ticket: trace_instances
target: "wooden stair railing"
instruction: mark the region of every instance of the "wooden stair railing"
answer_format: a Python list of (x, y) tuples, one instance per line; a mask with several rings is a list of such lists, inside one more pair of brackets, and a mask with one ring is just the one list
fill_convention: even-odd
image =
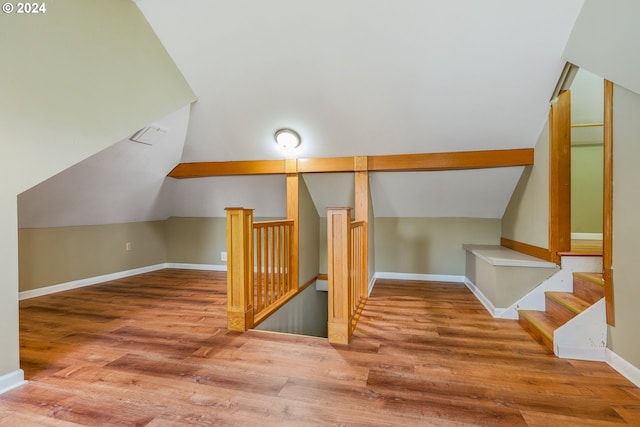
[(330, 343), (341, 344), (349, 344), (354, 330), (367, 299), (367, 272), (363, 261), (367, 254), (367, 250), (363, 236), (366, 223), (362, 221), (351, 222), (351, 208), (328, 208), (327, 214), (328, 278), (328, 339)]
[(292, 278), (292, 231), (295, 220), (288, 220), (253, 222), (253, 209), (237, 208), (226, 208), (227, 216), (227, 282), (228, 330), (245, 331), (257, 325), (296, 295), (300, 289)]
[(297, 284), (292, 283), (291, 271), (292, 257), (291, 253), (293, 220), (282, 220), (280, 221), (271, 221), (257, 222), (253, 224), (254, 234), (255, 261), (254, 314), (254, 323), (259, 323), (270, 315), (298, 292)]

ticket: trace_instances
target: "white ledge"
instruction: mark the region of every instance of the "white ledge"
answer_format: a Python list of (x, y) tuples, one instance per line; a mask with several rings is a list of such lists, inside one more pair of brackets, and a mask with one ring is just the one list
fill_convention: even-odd
[(498, 245), (484, 245), (464, 244), (463, 248), (491, 265), (496, 266), (524, 267), (545, 268), (557, 268), (556, 264)]

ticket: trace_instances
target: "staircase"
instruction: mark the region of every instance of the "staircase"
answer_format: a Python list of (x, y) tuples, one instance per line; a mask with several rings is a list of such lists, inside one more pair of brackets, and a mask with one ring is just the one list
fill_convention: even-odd
[(519, 322), (535, 339), (547, 347), (550, 351), (554, 353), (554, 332), (559, 328), (604, 297), (604, 281), (601, 273), (585, 273), (573, 272), (573, 292), (545, 292), (545, 311), (529, 310), (518, 310)]

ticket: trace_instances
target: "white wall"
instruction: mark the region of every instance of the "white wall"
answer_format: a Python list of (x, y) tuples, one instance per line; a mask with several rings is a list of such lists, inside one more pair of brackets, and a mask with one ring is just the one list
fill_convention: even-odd
[(638, 44), (639, 40), (638, 19), (640, 15), (640, 3), (636, 0), (618, 0), (614, 1), (586, 0), (567, 43), (563, 56), (567, 60), (604, 78), (635, 92), (640, 94), (640, 55), (638, 55)]
[(616, 326), (609, 329), (608, 347), (636, 368), (640, 368), (640, 341), (638, 337), (637, 326), (640, 321), (637, 308), (640, 301), (638, 282), (637, 243), (640, 239), (640, 227), (637, 220), (640, 201), (637, 185), (640, 179), (640, 171), (638, 167), (640, 130), (640, 57), (640, 28), (637, 24), (637, 19), (640, 14), (640, 2), (633, 0), (617, 0), (612, 2), (586, 0), (563, 55), (567, 60), (615, 83), (613, 130), (614, 143), (613, 222), (613, 273)]
[(640, 173), (638, 166), (640, 155), (640, 94), (629, 91), (619, 86), (614, 87), (614, 151), (613, 214), (613, 271), (615, 314), (616, 327), (610, 327), (608, 346), (617, 354), (640, 369), (640, 337), (638, 333), (640, 318), (638, 307), (640, 303), (640, 286), (638, 286), (638, 243), (640, 239), (640, 223), (637, 218), (640, 207), (640, 192), (638, 188)]
[(542, 248), (548, 248), (549, 196), (549, 128), (547, 120), (541, 132), (535, 147), (534, 158), (534, 165), (526, 167), (512, 195), (502, 220), (502, 237)]
[(171, 206), (169, 215), (179, 217), (226, 217), (225, 207), (240, 207), (254, 209), (254, 218), (286, 218), (286, 175), (281, 175), (247, 176), (232, 176), (180, 179), (169, 178), (167, 183), (171, 192)]
[(0, 376), (19, 370), (18, 321), (18, 289), (17, 194), (87, 157), (122, 139), (147, 124), (193, 101), (195, 96), (133, 2), (115, 0), (95, 2), (69, 0), (50, 4), (46, 14), (24, 17), (13, 14), (0, 14), (0, 56), (3, 61), (0, 82), (0, 157), (4, 159), (0, 191), (0, 286), (0, 342), (3, 349), (0, 353)]

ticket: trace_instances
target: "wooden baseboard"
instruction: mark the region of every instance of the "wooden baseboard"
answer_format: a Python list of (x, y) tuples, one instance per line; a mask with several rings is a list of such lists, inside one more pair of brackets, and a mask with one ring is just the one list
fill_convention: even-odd
[(532, 245), (516, 241), (501, 237), (500, 245), (505, 247), (538, 258), (543, 259), (547, 261), (554, 262), (553, 256), (550, 250)]

